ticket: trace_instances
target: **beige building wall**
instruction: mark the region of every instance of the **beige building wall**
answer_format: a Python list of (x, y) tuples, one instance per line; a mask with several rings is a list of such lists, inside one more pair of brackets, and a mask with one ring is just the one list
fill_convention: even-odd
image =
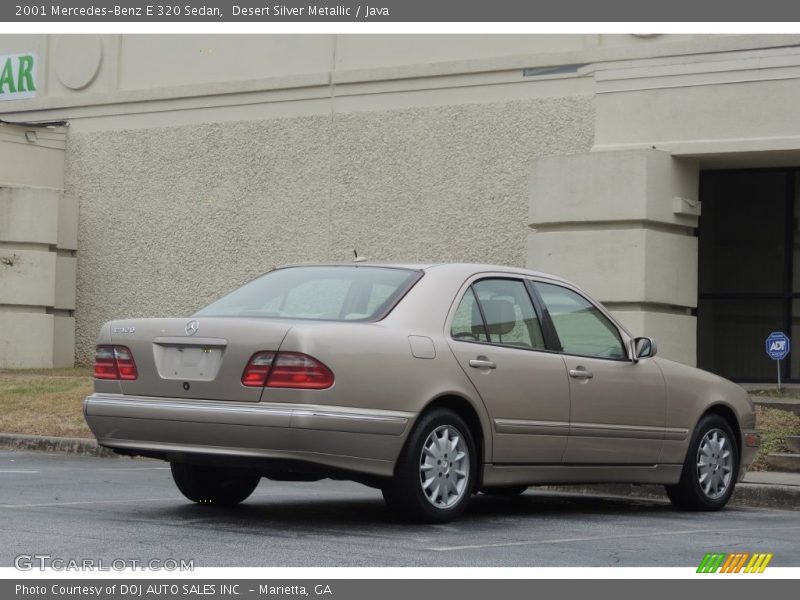
[[(78, 359), (88, 362), (99, 324), (113, 317), (188, 314), (217, 295), (276, 264), (299, 261), (349, 259), (354, 251), (376, 260), (464, 260), (522, 265), (567, 275), (606, 303), (635, 334), (654, 334), (664, 355), (693, 364), (696, 294), (696, 216), (680, 202), (696, 200), (697, 173), (706, 166), (796, 160), (795, 115), (787, 115), (800, 66), (799, 36), (638, 36), (630, 35), (476, 36), (105, 36), (2, 36), (0, 54), (35, 52), (40, 57), (38, 97), (0, 103), (0, 118), (11, 120), (69, 120), (64, 198), (80, 206), (75, 317)], [(758, 90), (769, 91), (769, 115), (759, 113), (764, 102)]]
[(666, 152), (649, 149), (612, 152), (594, 152), (569, 156), (545, 157), (534, 161), (531, 174), (529, 263), (546, 263), (563, 276), (578, 281), (591, 295), (603, 299), (604, 304), (634, 335), (646, 333), (658, 338), (661, 354), (691, 364), (696, 361), (695, 341), (696, 321), (693, 310), (697, 305), (698, 241), (694, 234), (700, 212), (697, 160), (676, 159)]
[[(70, 135), (67, 164), (67, 191), (81, 200), (80, 238), (81, 258), (78, 264), (77, 335), (79, 354), (84, 359), (102, 322), (119, 316), (187, 315), (227, 290), (276, 265), (299, 261), (352, 259), (354, 249), (373, 260), (462, 260), (525, 265), (527, 173), (530, 158), (556, 152), (581, 152), (589, 149), (593, 107), (590, 97), (532, 99), (508, 103), (435, 107), (317, 116), (112, 132), (75, 132)], [(562, 129), (556, 136), (548, 133), (554, 123)]]
[(21, 127), (0, 123), (0, 368), (38, 367), (43, 368), (73, 366), (75, 329), (73, 313), (75, 306), (77, 231), (77, 203), (65, 197), (63, 191), (65, 133), (61, 127)]

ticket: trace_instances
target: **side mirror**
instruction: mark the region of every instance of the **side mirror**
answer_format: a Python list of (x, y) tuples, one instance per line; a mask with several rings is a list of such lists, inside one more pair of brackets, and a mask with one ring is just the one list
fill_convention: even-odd
[(657, 347), (656, 343), (652, 338), (646, 337), (637, 337), (632, 340), (632, 360), (636, 362), (641, 359), (646, 358), (650, 358), (656, 355), (657, 351)]

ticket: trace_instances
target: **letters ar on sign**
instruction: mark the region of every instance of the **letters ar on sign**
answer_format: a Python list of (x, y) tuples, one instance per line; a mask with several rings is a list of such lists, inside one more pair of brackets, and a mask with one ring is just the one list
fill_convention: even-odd
[(790, 352), (791, 346), (789, 338), (782, 332), (773, 332), (766, 338), (766, 353), (774, 360), (782, 360), (786, 358)]
[(15, 100), (34, 97), (36, 93), (36, 55), (32, 53), (0, 56), (0, 101), (7, 100)]

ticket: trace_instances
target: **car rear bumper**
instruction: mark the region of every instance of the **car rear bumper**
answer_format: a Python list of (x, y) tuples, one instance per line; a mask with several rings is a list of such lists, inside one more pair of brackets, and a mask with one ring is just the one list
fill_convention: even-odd
[(85, 399), (84, 416), (100, 445), (119, 450), (168, 457), (187, 454), (223, 457), (300, 461), (330, 468), (378, 476), (391, 476), (395, 461), (401, 449), (414, 413), (327, 406), (175, 399), (96, 393)]

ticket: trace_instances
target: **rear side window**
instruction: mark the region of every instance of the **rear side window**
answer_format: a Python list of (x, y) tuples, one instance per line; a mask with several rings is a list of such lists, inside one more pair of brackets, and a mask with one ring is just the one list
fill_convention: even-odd
[(264, 317), (343, 321), (361, 321), (378, 319), (390, 311), (399, 300), (423, 274), (419, 271), (397, 268), (358, 266), (334, 266), (330, 267), (295, 267), (275, 270), (247, 284), (197, 312), (195, 316), (223, 316)]
[(472, 289), (470, 286), (463, 296), (454, 316), (451, 326), (451, 336), (455, 339), (474, 341), (489, 342), (486, 331), (478, 304)]
[(507, 345), (543, 349), (545, 345), (539, 321), (524, 283), (518, 280), (500, 279), (487, 279), (475, 283), (473, 287), (481, 307), (491, 343)]
[(538, 282), (534, 284), (549, 314), (561, 344), (564, 353), (601, 358), (624, 359), (626, 355), (619, 332), (615, 325), (590, 302), (582, 296), (564, 287)]
[(546, 348), (540, 324), (524, 283), (518, 280), (502, 279), (488, 279), (479, 281), (469, 288), (463, 297), (455, 313), (451, 327), (451, 336), (455, 339), (474, 341), (528, 348)]

